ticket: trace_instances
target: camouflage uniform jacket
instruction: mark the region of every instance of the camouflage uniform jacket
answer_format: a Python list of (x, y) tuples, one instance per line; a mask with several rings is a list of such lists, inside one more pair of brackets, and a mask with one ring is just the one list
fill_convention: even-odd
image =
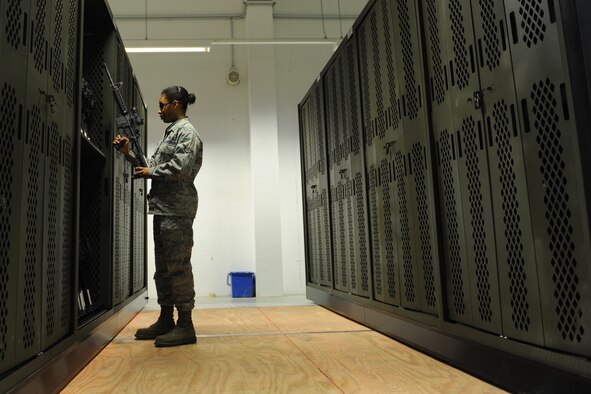
[(198, 196), (194, 181), (202, 165), (202, 142), (198, 132), (185, 116), (168, 126), (153, 155), (146, 160), (150, 168), (151, 188), (149, 196), (149, 214), (186, 217), (195, 218), (198, 204)]

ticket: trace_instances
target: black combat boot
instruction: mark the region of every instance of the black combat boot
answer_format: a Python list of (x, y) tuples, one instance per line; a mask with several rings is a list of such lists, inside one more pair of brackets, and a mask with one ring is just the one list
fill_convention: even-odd
[(156, 337), (155, 346), (160, 347), (166, 347), (177, 346), (187, 344), (193, 344), (197, 342), (196, 335), (191, 316), (191, 311), (179, 311), (179, 318), (176, 327), (171, 331), (163, 335)]
[(149, 327), (145, 328), (138, 329), (135, 335), (136, 338), (144, 340), (147, 339), (155, 339), (157, 336), (165, 334), (169, 332), (175, 328), (175, 325), (173, 316), (174, 306), (161, 306), (161, 311), (160, 316), (157, 321)]

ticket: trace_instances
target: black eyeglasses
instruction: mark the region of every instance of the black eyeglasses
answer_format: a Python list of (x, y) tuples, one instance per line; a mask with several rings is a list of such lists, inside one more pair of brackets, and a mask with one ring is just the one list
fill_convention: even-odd
[(159, 102), (159, 109), (162, 111), (166, 105), (173, 104), (170, 102), (165, 103)]

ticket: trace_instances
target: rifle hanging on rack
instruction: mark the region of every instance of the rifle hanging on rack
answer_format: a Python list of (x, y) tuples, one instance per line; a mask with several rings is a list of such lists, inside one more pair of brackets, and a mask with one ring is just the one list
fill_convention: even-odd
[[(109, 79), (111, 88), (119, 109), (120, 115), (116, 119), (116, 124), (120, 134), (126, 136), (129, 140), (131, 144), (131, 148), (135, 154), (135, 158), (138, 166), (144, 167), (148, 167), (142, 148), (138, 141), (139, 137), (139, 126), (143, 125), (143, 120), (139, 115), (137, 110), (134, 106), (129, 111), (124, 101), (119, 88), (123, 85), (123, 82), (115, 83), (113, 80), (106, 63), (103, 64)], [(120, 149), (120, 143), (116, 148), (116, 149)]]

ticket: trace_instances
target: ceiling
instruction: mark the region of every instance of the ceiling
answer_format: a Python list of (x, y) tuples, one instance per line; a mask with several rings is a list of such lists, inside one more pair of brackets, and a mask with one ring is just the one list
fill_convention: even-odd
[[(108, 0), (115, 19), (135, 19), (182, 18), (216, 16), (226, 15), (231, 16), (243, 15), (245, 5), (243, 0), (175, 0), (164, 1), (160, 0)], [(368, 0), (274, 0), (274, 15), (278, 17), (300, 17), (304, 16), (332, 18), (348, 18), (356, 19)]]

